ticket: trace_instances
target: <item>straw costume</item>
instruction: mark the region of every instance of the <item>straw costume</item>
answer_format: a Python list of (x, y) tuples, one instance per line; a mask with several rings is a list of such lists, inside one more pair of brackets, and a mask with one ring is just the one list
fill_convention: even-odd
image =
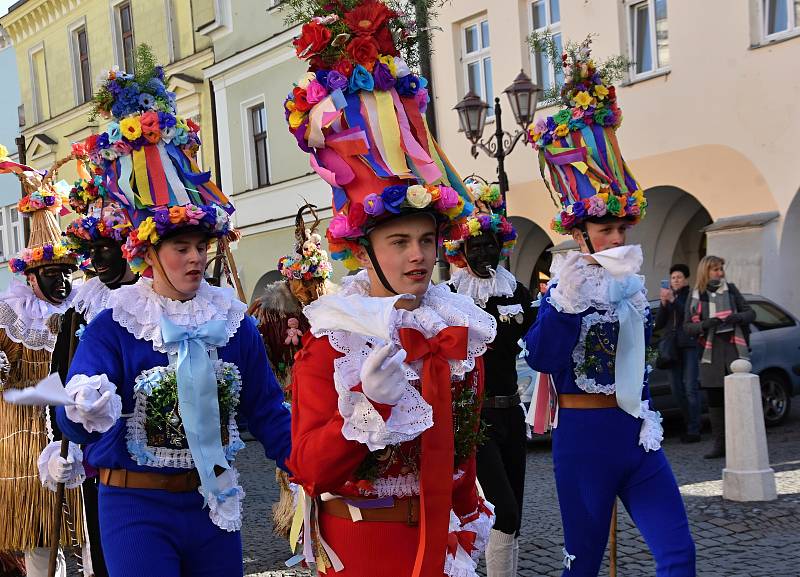
[[(323, 296), (304, 309), (310, 325), (294, 365), (292, 380), (293, 450), (288, 466), (307, 495), (302, 501), (290, 539), (302, 558), (326, 575), (385, 577), (393, 576), (473, 576), (493, 521), (492, 508), (477, 492), (474, 454), (479, 438), (479, 413), (483, 384), (482, 356), (495, 334), (496, 322), (466, 297), (452, 293), (446, 285), (430, 286), (415, 311), (395, 309), (396, 298), (370, 298), (370, 277), (363, 271), (344, 279), (340, 293)], [(332, 12), (322, 5), (308, 17), (295, 44), (298, 56), (311, 62), (309, 72), (300, 79), (285, 103), (289, 127), (317, 173), (332, 186), (334, 215), (327, 232), (331, 256), (357, 269), (356, 248), (363, 246), (384, 288), (397, 294), (385, 277), (370, 241), (370, 232), (390, 220), (424, 213), (443, 227), (472, 213), (472, 206), (463, 184), (426, 127), (424, 112), (428, 102), (425, 80), (413, 74), (396, 48), (395, 37), (404, 38), (403, 19), (380, 1), (340, 3)], [(397, 399), (388, 402), (368, 397), (363, 375), (373, 347), (385, 348), (388, 343), (394, 354), (408, 353), (391, 386)]]
[(469, 297), (497, 321), (497, 335), (484, 354), (486, 377), (481, 419), (486, 429), (487, 440), (477, 451), (477, 475), (487, 499), (494, 504), (496, 518), (486, 551), (487, 573), (489, 577), (515, 577), (518, 556), (527, 451), (527, 427), (517, 385), (516, 361), (521, 349), (517, 343), (527, 332), (535, 317), (530, 292), (499, 262), (509, 257), (516, 241), (516, 231), (503, 215), (504, 206), (498, 187), (476, 179), (467, 184), (477, 211), (460, 225), (452, 227), (444, 241), (446, 258), (456, 267), (449, 284), (453, 292)]
[[(555, 391), (552, 401), (547, 380), (541, 378), (533, 397), (530, 416), (552, 416), (551, 403), (557, 403), (553, 434), (553, 461), (564, 530), (564, 576), (597, 576), (607, 542), (612, 509), (619, 496), (653, 553), (657, 576), (694, 576), (695, 552), (683, 504), (673, 473), (660, 446), (663, 435), (660, 414), (650, 409), (645, 348), (653, 327), (640, 269), (642, 257), (640, 246), (622, 246), (598, 252), (587, 242), (596, 264), (590, 264), (581, 254), (572, 251), (558, 268), (540, 305), (536, 322), (525, 339), (529, 364), (535, 370), (552, 375)], [(611, 216), (634, 224), (643, 217), (646, 204), (642, 191), (622, 159), (615, 133), (621, 121), (613, 86), (607, 86), (590, 57), (588, 42), (565, 54), (565, 85), (562, 94), (564, 108), (550, 118), (537, 120), (532, 131), (544, 172), (545, 166), (563, 208), (552, 222), (555, 230), (566, 234), (577, 228), (588, 239), (584, 222)], [(542, 430), (534, 418), (534, 430)]]
[[(46, 175), (26, 166), (10, 161), (4, 148), (0, 152), (0, 172), (16, 174), (23, 184), (25, 194), (18, 204), (18, 210), (30, 219), (30, 236), (27, 248), (10, 260), (9, 267), (15, 274), (35, 277), (46, 300), (38, 297), (30, 285), (13, 278), (10, 288), (0, 296), (0, 350), (2, 354), (2, 389), (31, 387), (50, 373), (53, 350), (61, 327), (61, 317), (70, 306), (71, 274), (77, 267), (78, 256), (62, 238), (57, 215), (62, 210), (66, 195), (62, 187), (53, 183), (53, 175), (59, 163)], [(47, 407), (12, 405), (0, 399), (0, 517), (5, 520), (0, 529), (0, 550), (25, 550), (29, 575), (44, 575), (46, 570), (55, 495), (43, 486), (48, 452), (42, 461), (39, 457), (45, 448), (57, 451), (59, 443), (47, 444), (54, 440)], [(66, 493), (66, 511), (61, 534), (62, 542), (82, 542), (81, 500), (76, 482)], [(54, 269), (64, 278), (63, 292), (56, 298), (45, 272)], [(80, 450), (72, 445), (72, 455), (80, 461)]]
[(86, 450), (88, 463), (100, 471), (99, 512), (104, 554), (110, 574), (116, 577), (151, 575), (242, 575), (241, 510), (244, 493), (232, 462), (243, 446), (235, 419), (240, 411), (268, 456), (282, 466), (289, 452), (289, 416), (279, 386), (271, 372), (258, 329), (230, 288), (212, 287), (203, 280), (194, 296), (174, 301), (155, 292), (145, 255), (149, 252), (156, 266), (161, 266), (156, 249), (164, 240), (193, 232), (224, 241), (230, 232), (231, 203), (192, 160), (199, 141), (197, 126), (176, 116), (174, 98), (164, 87), (163, 70), (154, 63), (146, 48), (139, 50), (135, 75), (112, 70), (95, 99), (97, 111), (114, 118), (105, 132), (84, 142), (90, 159), (101, 168), (102, 183), (125, 209), (133, 226), (122, 250), (132, 269), (144, 275), (137, 283), (114, 290), (106, 308), (87, 325), (71, 366), (66, 391), (81, 404), (58, 409), (58, 423), (70, 438), (90, 445)]

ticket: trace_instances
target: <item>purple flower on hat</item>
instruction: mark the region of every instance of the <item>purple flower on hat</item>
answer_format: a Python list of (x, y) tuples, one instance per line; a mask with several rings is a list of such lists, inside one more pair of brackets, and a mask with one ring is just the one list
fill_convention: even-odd
[(402, 96), (414, 96), (421, 87), (420, 79), (416, 75), (410, 74), (396, 80), (398, 81), (396, 86), (397, 92)]
[(300, 149), (307, 153), (312, 152), (307, 143), (305, 135), (308, 124), (308, 120), (306, 120), (298, 126), (292, 133), (296, 139), (297, 142)]
[(348, 79), (336, 70), (332, 70), (328, 72), (326, 80), (326, 84), (328, 88), (331, 92), (338, 90), (345, 90), (348, 85)]
[(45, 260), (49, 261), (53, 259), (53, 247), (51, 244), (47, 244), (43, 246), (43, 260)]
[(556, 129), (557, 125), (555, 121), (552, 117), (548, 117), (546, 121), (548, 131), (553, 131)]
[(158, 112), (159, 124), (161, 130), (172, 127), (176, 126), (176, 121), (175, 117), (171, 114), (163, 112)]
[(366, 196), (363, 203), (365, 213), (371, 216), (377, 216), (381, 214), (385, 211), (383, 200), (380, 195), (373, 193)]
[(439, 188), (440, 196), (435, 204), (435, 208), (440, 211), (445, 211), (458, 205), (459, 199), (458, 191), (448, 186), (440, 185)]
[(209, 205), (205, 205), (200, 207), (205, 213), (205, 217), (203, 220), (208, 223), (210, 227), (216, 227), (217, 217), (216, 211), (214, 207)]
[(395, 84), (395, 80), (391, 73), (390, 69), (384, 63), (380, 62), (375, 65), (373, 72), (375, 88), (382, 91), (387, 91), (394, 87)]
[(53, 196), (44, 196), (43, 199), (45, 206), (52, 206), (55, 202), (55, 197)]
[(586, 215), (586, 208), (583, 202), (579, 200), (572, 205), (573, 209), (573, 215), (578, 219), (583, 219)]
[(110, 145), (110, 141), (108, 133), (104, 132), (98, 136), (97, 143), (97, 147), (100, 149), (108, 148)]
[(169, 214), (169, 210), (166, 208), (159, 208), (154, 211), (153, 219), (156, 225), (156, 229), (159, 235), (159, 236), (163, 236), (169, 229), (171, 225)]
[(327, 78), (330, 72), (331, 71), (320, 69), (322, 70), (317, 70), (315, 73), (317, 81), (323, 86), (327, 86)]
[(596, 195), (589, 198), (589, 205), (587, 209), (588, 214), (592, 216), (601, 216), (605, 215), (607, 210), (605, 202), (598, 196)]
[(394, 185), (385, 188), (381, 194), (384, 206), (387, 211), (397, 214), (400, 212), (400, 207), (405, 199), (406, 197), (408, 187), (404, 185)]
[(151, 94), (145, 93), (141, 93), (138, 98), (138, 105), (144, 109), (151, 109), (155, 104), (155, 98)]
[(426, 112), (427, 106), (429, 102), (429, 94), (426, 88), (420, 88), (418, 92), (416, 93), (415, 98), (419, 111), (424, 114)]

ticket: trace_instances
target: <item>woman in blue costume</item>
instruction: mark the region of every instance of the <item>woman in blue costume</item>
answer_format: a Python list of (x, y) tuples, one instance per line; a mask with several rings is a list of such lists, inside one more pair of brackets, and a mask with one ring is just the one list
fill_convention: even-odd
[(658, 577), (686, 577), (695, 576), (695, 552), (683, 503), (672, 470), (660, 446), (663, 434), (658, 413), (650, 410), (645, 348), (652, 326), (642, 277), (637, 274), (643, 260), (640, 246), (625, 246), (626, 231), (643, 217), (646, 204), (642, 191), (621, 158), (615, 132), (621, 120), (612, 86), (608, 89), (589, 58), (588, 43), (568, 55), (565, 103), (572, 107), (532, 126), (532, 136), (563, 208), (552, 224), (556, 231), (572, 235), (580, 250), (567, 254), (542, 300), (537, 320), (525, 339), (530, 367), (552, 376), (557, 394), (558, 411), (553, 433), (553, 462), (564, 531), (564, 577), (598, 575), (608, 537), (613, 505), (619, 496), (653, 553)]
[[(203, 280), (209, 241), (229, 235), (230, 203), (191, 160), (197, 129), (174, 115), (174, 97), (163, 90), (163, 74), (158, 67), (149, 71), (153, 82), (138, 84), (146, 97), (127, 100), (137, 111), (102, 102), (97, 106), (128, 119), (134, 114), (140, 124), (112, 123), (108, 132), (88, 144), (90, 157), (103, 167), (105, 183), (126, 205), (134, 227), (123, 250), (133, 271), (145, 275), (136, 283), (113, 291), (108, 307), (86, 327), (70, 369), (66, 391), (77, 404), (58, 409), (57, 420), (64, 433), (76, 443), (90, 444), (85, 459), (100, 472), (99, 515), (104, 553), (110, 574), (116, 577), (234, 576), (243, 574), (240, 531), (243, 491), (231, 462), (243, 446), (236, 424), (237, 411), (241, 411), (268, 456), (281, 467), (290, 451), (290, 418), (280, 388), (270, 370), (262, 340), (254, 322), (229, 288), (212, 287)], [(115, 95), (135, 86), (130, 75), (112, 71), (100, 97), (113, 82)], [(103, 147), (120, 132), (127, 147)], [(139, 150), (146, 163), (130, 162)]]

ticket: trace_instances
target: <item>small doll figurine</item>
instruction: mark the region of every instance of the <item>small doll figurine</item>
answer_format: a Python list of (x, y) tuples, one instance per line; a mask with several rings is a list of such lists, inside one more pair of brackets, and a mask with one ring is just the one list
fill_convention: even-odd
[(287, 335), (284, 344), (287, 345), (299, 346), (300, 341), (300, 337), (302, 337), (303, 333), (299, 328), (299, 320), (295, 318), (289, 318), (287, 321), (288, 326), (287, 331)]

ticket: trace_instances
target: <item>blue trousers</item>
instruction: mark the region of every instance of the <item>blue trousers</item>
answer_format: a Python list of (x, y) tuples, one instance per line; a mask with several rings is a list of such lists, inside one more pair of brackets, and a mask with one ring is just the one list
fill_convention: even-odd
[(228, 532), (217, 527), (210, 520), (207, 508), (203, 508), (203, 498), (198, 492), (172, 493), (160, 490), (118, 488), (101, 485), (99, 493), (99, 518), (104, 554), (109, 575), (113, 577), (237, 577), (243, 576), (242, 549), (240, 532)]
[(569, 566), (562, 572), (562, 577), (597, 577), (608, 539), (612, 509), (617, 497), (621, 499), (655, 558), (657, 577), (695, 577), (695, 547), (689, 531), (688, 521), (674, 475), (662, 450), (646, 452), (638, 443), (641, 421), (616, 408), (610, 409), (560, 409), (558, 427), (553, 431), (553, 455), (555, 475), (564, 531), (566, 553), (570, 556)]
[(671, 389), (674, 397), (678, 403), (687, 427), (686, 432), (691, 435), (700, 434), (701, 426), (701, 400), (698, 377), (699, 369), (699, 351), (695, 348), (679, 348), (681, 362), (672, 369), (670, 373)]

